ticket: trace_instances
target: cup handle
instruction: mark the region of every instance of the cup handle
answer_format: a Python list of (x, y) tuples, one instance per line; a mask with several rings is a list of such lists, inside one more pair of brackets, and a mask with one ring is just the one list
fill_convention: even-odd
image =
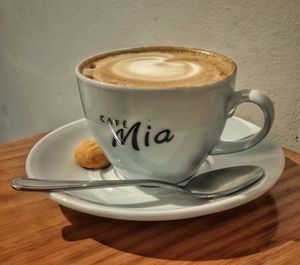
[(216, 155), (236, 152), (245, 150), (250, 148), (254, 146), (260, 142), (267, 135), (271, 128), (274, 120), (274, 107), (272, 102), (270, 98), (264, 94), (259, 91), (255, 90), (244, 90), (235, 92), (233, 96), (229, 102), (227, 110), (227, 118), (232, 117), (238, 105), (245, 102), (250, 102), (256, 104), (262, 111), (264, 115), (264, 124), (260, 131), (247, 137), (240, 139), (236, 141), (226, 141), (220, 140), (212, 150), (210, 153), (212, 155)]

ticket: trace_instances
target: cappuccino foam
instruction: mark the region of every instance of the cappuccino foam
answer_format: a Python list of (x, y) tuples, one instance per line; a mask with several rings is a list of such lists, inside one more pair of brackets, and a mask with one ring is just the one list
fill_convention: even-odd
[(164, 47), (152, 47), (148, 48), (139, 48), (104, 54), (88, 60), (81, 68), (81, 73), (87, 77), (103, 83), (113, 84), (128, 87), (153, 88), (158, 88), (187, 87), (214, 83), (222, 80), (233, 73), (235, 69), (234, 63), (229, 59), (223, 56), (195, 49)]

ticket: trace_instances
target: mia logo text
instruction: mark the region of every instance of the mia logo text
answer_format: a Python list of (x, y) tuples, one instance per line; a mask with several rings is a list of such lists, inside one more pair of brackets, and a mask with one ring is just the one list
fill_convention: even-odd
[(113, 135), (112, 140), (112, 146), (117, 147), (118, 145), (122, 145), (129, 144), (134, 150), (139, 151), (141, 146), (149, 147), (153, 144), (162, 144), (167, 143), (173, 140), (174, 136), (170, 129), (165, 128), (156, 130), (154, 130), (150, 124), (143, 124), (139, 121), (134, 122), (132, 125), (128, 125), (126, 118), (125, 120), (112, 119), (101, 114), (99, 118), (101, 124), (104, 124), (110, 127), (111, 131)]

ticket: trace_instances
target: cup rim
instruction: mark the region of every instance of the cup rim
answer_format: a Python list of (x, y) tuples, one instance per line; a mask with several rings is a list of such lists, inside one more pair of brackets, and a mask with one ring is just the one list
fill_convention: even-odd
[[(159, 91), (190, 90), (207, 88), (218, 87), (232, 80), (235, 76), (237, 72), (237, 66), (235, 62), (230, 58), (220, 53), (200, 48), (193, 48), (181, 46), (174, 46), (156, 45), (151, 46), (144, 46), (130, 47), (124, 48), (105, 51), (88, 57), (82, 60), (76, 65), (75, 69), (75, 73), (78, 79), (91, 85), (96, 86), (110, 90), (116, 90), (129, 91), (127, 90), (136, 91), (144, 91), (142, 92), (151, 91)], [(81, 66), (99, 57), (103, 56), (116, 54), (124, 51), (124, 52), (140, 50), (141, 49), (186, 49), (198, 52), (215, 55), (216, 56), (222, 57), (230, 62), (233, 66), (233, 71), (227, 76), (223, 79), (212, 83), (206, 84), (197, 84), (188, 86), (160, 87), (140, 87), (126, 86), (115, 84), (113, 84), (91, 79), (87, 77), (81, 73)]]

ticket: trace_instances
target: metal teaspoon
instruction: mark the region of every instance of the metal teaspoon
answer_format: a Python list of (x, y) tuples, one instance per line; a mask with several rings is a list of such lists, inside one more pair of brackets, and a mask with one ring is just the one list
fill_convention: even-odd
[(158, 187), (179, 191), (204, 199), (211, 199), (226, 196), (240, 191), (253, 185), (265, 176), (265, 171), (261, 167), (255, 166), (235, 166), (211, 171), (195, 176), (184, 185), (170, 183), (165, 181), (151, 179), (121, 180), (92, 180), (88, 181), (72, 180), (50, 180), (26, 178), (21, 178), (15, 179), (10, 183), (14, 189), (22, 191), (60, 191), (84, 189), (113, 187), (126, 186), (145, 186)]

